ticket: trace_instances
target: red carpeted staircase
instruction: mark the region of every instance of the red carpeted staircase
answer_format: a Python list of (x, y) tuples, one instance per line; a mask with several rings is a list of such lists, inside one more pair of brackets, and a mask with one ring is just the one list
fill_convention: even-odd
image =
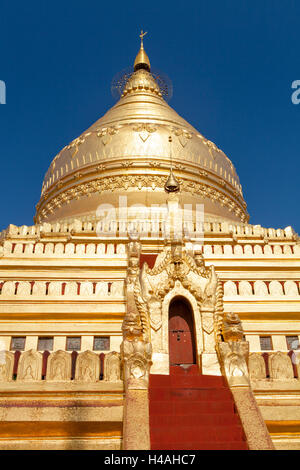
[(150, 428), (151, 450), (197, 450), (247, 450), (248, 448), (241, 423), (235, 408), (232, 395), (223, 377), (215, 376), (200, 375), (196, 365), (185, 369), (180, 366), (171, 366), (170, 375), (150, 375), (149, 395)]

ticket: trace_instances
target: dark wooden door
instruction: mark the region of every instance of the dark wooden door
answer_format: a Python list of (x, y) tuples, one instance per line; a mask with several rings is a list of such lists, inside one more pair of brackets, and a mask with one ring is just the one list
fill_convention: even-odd
[(196, 364), (196, 355), (195, 340), (193, 318), (190, 306), (187, 302), (180, 298), (174, 300), (169, 307), (169, 345), (170, 365), (187, 364)]

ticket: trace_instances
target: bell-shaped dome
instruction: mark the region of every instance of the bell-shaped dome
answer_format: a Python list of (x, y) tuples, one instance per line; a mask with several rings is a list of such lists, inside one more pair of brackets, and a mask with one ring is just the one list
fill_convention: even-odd
[(174, 176), (180, 185), (180, 204), (203, 204), (205, 216), (247, 222), (248, 217), (240, 183), (233, 164), (217, 146), (208, 140), (171, 108), (163, 98), (159, 85), (150, 71), (150, 62), (144, 50), (138, 52), (134, 67), (134, 71), (125, 85), (121, 98), (107, 113), (76, 139), (61, 150), (52, 162), (43, 182), (41, 198), (37, 206), (36, 222), (85, 217), (95, 215), (99, 205), (107, 203), (118, 206), (119, 196), (126, 196), (128, 207), (132, 204), (142, 204), (147, 206), (164, 204), (166, 199), (165, 186), (172, 166)]

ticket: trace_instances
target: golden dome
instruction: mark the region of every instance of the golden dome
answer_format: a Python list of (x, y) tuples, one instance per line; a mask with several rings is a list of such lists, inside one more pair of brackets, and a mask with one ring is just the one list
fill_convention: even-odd
[[(174, 111), (163, 98), (158, 84), (146, 67), (137, 68), (126, 84), (120, 100), (86, 131), (59, 152), (52, 162), (44, 178), (41, 197), (37, 207), (36, 222), (49, 221), (67, 218), (95, 215), (99, 205), (104, 203), (117, 204), (119, 196), (126, 196), (128, 205), (139, 203), (147, 206), (165, 203), (166, 196), (164, 187), (170, 171), (170, 151), (172, 151), (172, 165), (175, 178), (179, 181), (181, 204), (204, 204), (206, 215), (231, 220), (247, 222), (248, 217), (240, 183), (233, 165), (225, 154)], [(139, 53), (135, 62), (135, 67), (145, 58)], [(172, 144), (168, 142), (172, 135)]]

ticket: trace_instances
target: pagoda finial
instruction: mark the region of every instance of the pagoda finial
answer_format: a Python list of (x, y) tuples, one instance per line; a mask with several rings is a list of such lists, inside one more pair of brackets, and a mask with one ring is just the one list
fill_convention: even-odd
[(143, 40), (144, 36), (148, 33), (147, 32), (143, 32), (143, 30), (141, 30), (141, 34), (139, 36), (141, 39), (141, 50), (143, 47)]
[(141, 34), (139, 36), (141, 40), (141, 44), (140, 49), (136, 57), (134, 64), (134, 71), (141, 69), (148, 70), (146, 71), (150, 72), (150, 62), (148, 57), (144, 49), (143, 43), (143, 39), (147, 32), (143, 32), (143, 30), (141, 30)]

